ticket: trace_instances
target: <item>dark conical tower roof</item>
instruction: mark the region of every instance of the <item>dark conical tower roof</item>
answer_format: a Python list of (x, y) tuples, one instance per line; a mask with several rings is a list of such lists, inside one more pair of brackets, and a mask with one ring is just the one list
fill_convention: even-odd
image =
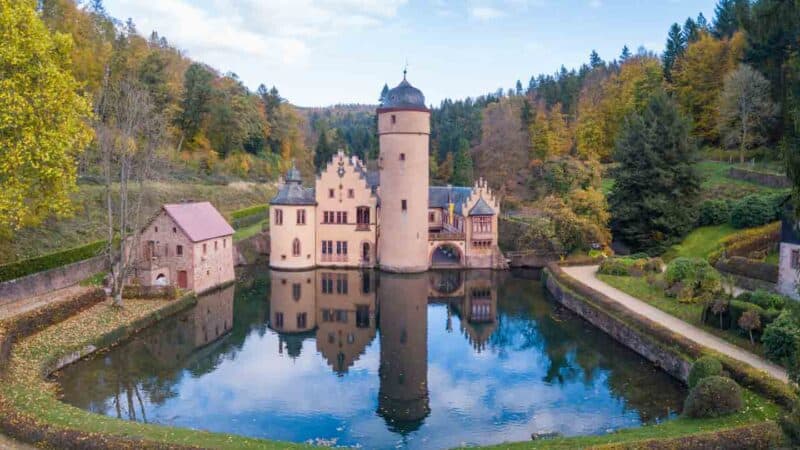
[(399, 108), (426, 109), (424, 95), (421, 91), (410, 84), (406, 78), (406, 73), (404, 70), (404, 77), (400, 84), (388, 92), (380, 108)]

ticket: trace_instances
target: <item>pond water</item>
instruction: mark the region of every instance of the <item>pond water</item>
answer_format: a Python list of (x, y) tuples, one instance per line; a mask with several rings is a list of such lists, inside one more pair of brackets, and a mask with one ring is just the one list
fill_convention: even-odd
[(121, 346), (68, 367), (56, 375), (65, 402), (90, 411), (125, 419), (280, 440), (369, 448), (405, 448), (436, 449), (530, 439), (531, 433), (555, 432), (565, 435), (599, 434), (676, 417), (686, 393), (681, 384), (546, 297), (540, 282), (517, 273), (480, 271), (430, 273), (403, 276), (372, 272), (321, 270), (302, 272), (279, 272), (250, 267), (238, 273), (237, 284), (200, 298), (196, 307), (164, 321)]

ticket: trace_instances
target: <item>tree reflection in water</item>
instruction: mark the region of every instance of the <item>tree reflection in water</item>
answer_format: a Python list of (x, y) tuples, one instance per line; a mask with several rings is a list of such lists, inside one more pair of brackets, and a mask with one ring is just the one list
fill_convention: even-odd
[(193, 309), (166, 320), (126, 344), (65, 369), (58, 377), (65, 402), (88, 410), (128, 420), (162, 423), (290, 441), (332, 440), (338, 444), (371, 447), (439, 448), (525, 439), (534, 431), (557, 431), (567, 434), (603, 433), (608, 430), (669, 419), (679, 410), (685, 392), (677, 382), (561, 307), (543, 297), (539, 283), (510, 273), (487, 271), (437, 271), (407, 276), (340, 270), (281, 272), (254, 269), (239, 273), (237, 285), (203, 297)]

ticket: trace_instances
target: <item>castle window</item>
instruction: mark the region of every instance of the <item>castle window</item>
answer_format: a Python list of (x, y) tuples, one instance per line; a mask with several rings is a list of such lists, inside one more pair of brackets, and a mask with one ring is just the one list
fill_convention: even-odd
[(335, 193), (334, 189), (330, 189), (328, 190), (329, 196), (329, 198), (333, 198), (335, 197)]
[(217, 251), (218, 249), (218, 241), (215, 241), (214, 244), (214, 250)]
[(203, 249), (203, 253), (204, 255), (207, 254), (207, 245), (205, 242), (202, 247)]
[[(347, 274), (337, 274), (336, 285), (336, 290), (337, 294), (348, 294), (348, 281)], [(346, 318), (346, 311), (344, 311), (345, 315), (343, 320), (336, 320), (338, 321), (346, 323), (347, 319)]]
[(301, 329), (305, 329), (306, 328), (307, 320), (307, 313), (303, 312), (305, 313), (298, 313), (297, 316), (297, 328)]
[(354, 198), (354, 189), (348, 189), (348, 198)]
[(274, 219), (275, 225), (282, 225), (283, 221), (283, 211), (280, 209), (275, 209)]
[(478, 216), (472, 218), (472, 229), (473, 233), (492, 233), (492, 216)]
[(226, 248), (226, 243), (227, 239), (225, 239), (227, 238), (223, 239), (223, 248)]
[(334, 282), (332, 273), (322, 273), (321, 277), (322, 287), (322, 293), (327, 294), (332, 294), (333, 290)]
[(155, 232), (157, 233), (159, 230), (157, 226), (155, 226)]
[(176, 255), (178, 256), (182, 256), (183, 254), (183, 246), (181, 245), (177, 245), (176, 248)]
[(400, 161), (405, 161), (406, 157), (405, 153), (400, 153), (399, 157)]
[(434, 223), (435, 221), (435, 213), (431, 212), (429, 214), (429, 223)]
[(292, 296), (294, 301), (299, 301), (301, 297), (301, 289), (302, 287), (300, 283), (293, 283), (292, 288)]
[(177, 228), (175, 227), (172, 228), (173, 232), (173, 233), (177, 233)]
[(283, 328), (283, 313), (279, 312), (275, 312), (275, 320), (274, 327), (278, 329)]
[(392, 124), (396, 124), (396, 115), (391, 115), (391, 122)]
[(357, 227), (368, 227), (370, 222), (370, 207), (366, 206), (357, 207)]
[(401, 202), (401, 210), (403, 211), (407, 211), (407, 201), (406, 199), (402, 199)]
[(294, 257), (300, 256), (301, 252), (301, 245), (299, 239), (295, 238), (292, 244), (292, 253)]
[(306, 223), (306, 213), (305, 209), (301, 209), (297, 210), (297, 224), (300, 225), (305, 225)]

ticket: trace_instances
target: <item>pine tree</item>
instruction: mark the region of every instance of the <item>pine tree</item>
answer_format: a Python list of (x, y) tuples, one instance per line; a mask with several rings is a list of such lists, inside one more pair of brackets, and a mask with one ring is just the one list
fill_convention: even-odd
[(705, 17), (702, 12), (700, 12), (697, 17), (696, 22), (698, 29), (702, 32), (708, 32), (709, 27), (707, 19)]
[(384, 84), (384, 85), (381, 91), (379, 99), (379, 103), (382, 105), (387, 102), (387, 98), (389, 91), (388, 84)]
[(678, 108), (662, 90), (650, 97), (643, 111), (630, 114), (621, 131), (615, 147), (614, 160), (620, 164), (614, 171), (615, 183), (609, 197), (609, 208), (612, 215), (612, 228), (614, 235), (637, 251), (642, 250), (657, 254), (690, 230), (695, 221), (695, 207), (700, 187), (700, 178), (694, 167), (695, 146), (689, 135), (689, 124), (680, 114)]
[(683, 33), (684, 41), (687, 45), (697, 41), (700, 36), (700, 29), (696, 22), (692, 18), (687, 18), (684, 24), (683, 29)]
[(713, 33), (716, 38), (726, 38), (732, 36), (739, 26), (736, 14), (736, 6), (734, 0), (720, 0), (715, 7), (715, 17), (713, 23)]
[(599, 54), (594, 50), (591, 51), (589, 64), (592, 69), (602, 66), (603, 64), (604, 66), (604, 61), (600, 58)]
[(620, 55), (620, 62), (623, 63), (628, 60), (631, 56), (631, 53), (627, 45), (624, 45)]
[(520, 80), (517, 80), (515, 88), (516, 90), (516, 94), (517, 96), (521, 96), (523, 93), (523, 89), (522, 84)]
[(671, 72), (677, 58), (682, 55), (686, 47), (686, 41), (680, 26), (674, 22), (669, 31), (665, 50), (662, 57), (663, 61), (665, 79), (671, 81)]
[(462, 138), (459, 142), (459, 147), (455, 157), (453, 168), (452, 183), (457, 186), (472, 186), (474, 174), (473, 173), (473, 162), (470, 154), (468, 141)]
[(322, 128), (320, 131), (318, 141), (315, 149), (314, 160), (314, 164), (318, 172), (320, 172), (332, 158), (336, 152), (335, 144), (332, 143), (328, 135), (328, 129)]

